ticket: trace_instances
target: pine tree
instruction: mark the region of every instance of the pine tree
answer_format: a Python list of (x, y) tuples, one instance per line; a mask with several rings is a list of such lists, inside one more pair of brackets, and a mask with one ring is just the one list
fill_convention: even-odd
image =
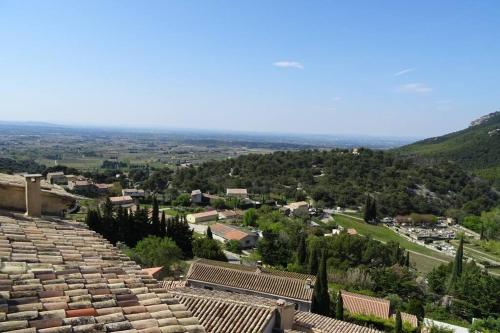
[(304, 232), (303, 231), (300, 235), (299, 243), (298, 245), (297, 256), (298, 264), (302, 266), (304, 266), (306, 264), (307, 256), (307, 249), (306, 236)]
[(341, 294), (341, 290), (339, 290), (337, 297), (337, 299), (335, 311), (335, 318), (339, 320), (344, 320), (344, 309), (342, 296)]
[(328, 290), (327, 272), (326, 265), (326, 257), (324, 253), (321, 258), (320, 266), (317, 274), (316, 281), (314, 288), (313, 297), (311, 307), (311, 312), (327, 316), (329, 315), (330, 301)]
[(394, 332), (397, 333), (402, 333), (403, 331), (403, 326), (402, 322), (401, 313), (399, 309), (398, 309), (396, 313), (395, 322), (395, 328)]
[(209, 239), (213, 239), (213, 235), (210, 227), (209, 225), (206, 232), (206, 237)]
[(457, 281), (460, 277), (462, 273), (463, 267), (463, 240), (464, 242), (463, 235), (460, 238), (460, 240), (459, 245), (457, 249), (453, 265), (453, 268), (451, 277), (448, 290), (449, 292), (453, 292), (455, 288), (455, 285)]

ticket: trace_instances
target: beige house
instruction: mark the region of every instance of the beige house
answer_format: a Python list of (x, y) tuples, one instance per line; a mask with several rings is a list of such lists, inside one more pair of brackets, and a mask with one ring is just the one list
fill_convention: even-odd
[(48, 172), (46, 178), (48, 183), (53, 184), (62, 185), (66, 185), (68, 184), (68, 180), (67, 178), (62, 171), (58, 172)]
[(284, 206), (283, 208), (286, 214), (291, 215), (301, 215), (308, 214), (309, 210), (309, 205), (308, 203), (304, 201), (299, 201), (301, 202), (293, 202), (289, 204)]
[(255, 247), (258, 237), (256, 233), (246, 231), (230, 225), (219, 223), (217, 223), (210, 226), (210, 227), (215, 239), (225, 242), (233, 240), (239, 242), (241, 248), (243, 249)]
[(218, 212), (215, 210), (210, 210), (212, 211), (207, 211), (198, 213), (194, 213), (186, 215), (186, 218), (189, 223), (196, 223), (207, 222), (216, 221), (218, 217)]
[(231, 197), (241, 198), (240, 199), (248, 198), (248, 196), (247, 189), (239, 188), (229, 188), (227, 189), (226, 190), (226, 196)]

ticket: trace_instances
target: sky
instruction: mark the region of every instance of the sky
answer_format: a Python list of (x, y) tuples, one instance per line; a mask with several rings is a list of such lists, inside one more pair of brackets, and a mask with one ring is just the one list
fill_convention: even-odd
[(281, 133), (356, 134), (380, 136), (421, 137), (435, 136), (466, 127), (472, 119), (500, 109), (500, 1), (490, 1), (358, 1), (190, 0), (168, 1), (84, 0), (42, 1), (0, 0), (0, 121), (42, 121), (62, 124), (229, 130)]

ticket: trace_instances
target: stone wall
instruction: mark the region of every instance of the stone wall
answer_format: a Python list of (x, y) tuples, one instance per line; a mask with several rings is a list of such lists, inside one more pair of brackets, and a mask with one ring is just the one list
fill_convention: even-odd
[[(0, 182), (0, 209), (21, 211), (25, 211), (26, 209), (25, 187), (18, 184)], [(42, 204), (42, 214), (47, 215), (61, 215), (63, 211), (66, 211), (75, 204), (76, 200), (69, 194), (65, 195), (61, 193), (56, 193), (50, 190), (44, 189), (41, 190)]]

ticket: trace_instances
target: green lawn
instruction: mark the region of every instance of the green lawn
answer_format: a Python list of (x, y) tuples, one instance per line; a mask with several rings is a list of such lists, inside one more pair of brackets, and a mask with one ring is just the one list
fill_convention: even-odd
[(416, 244), (401, 236), (390, 229), (381, 225), (372, 225), (356, 219), (354, 218), (341, 215), (334, 215), (334, 219), (336, 223), (346, 228), (355, 228), (359, 234), (372, 237), (372, 238), (383, 242), (394, 241), (398, 242), (403, 247), (408, 250), (416, 252), (417, 253), (411, 253), (410, 257), (411, 261), (419, 271), (426, 273), (434, 267), (444, 262), (442, 261), (451, 261), (450, 257), (421, 245)]

